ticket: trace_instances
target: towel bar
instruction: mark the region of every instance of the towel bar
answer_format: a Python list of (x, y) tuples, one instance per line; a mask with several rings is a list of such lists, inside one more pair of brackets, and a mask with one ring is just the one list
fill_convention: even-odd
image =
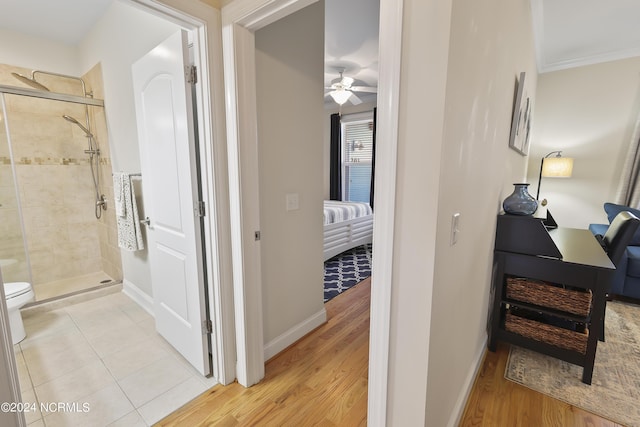
[[(132, 176), (140, 176), (140, 178), (142, 174), (140, 173), (129, 173), (131, 174), (126, 174), (131, 177)], [(112, 176), (114, 175), (112, 172)]]

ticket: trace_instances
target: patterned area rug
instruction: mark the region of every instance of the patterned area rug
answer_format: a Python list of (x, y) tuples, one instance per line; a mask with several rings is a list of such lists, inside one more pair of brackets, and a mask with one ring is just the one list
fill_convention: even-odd
[(372, 244), (367, 244), (342, 253), (328, 260), (324, 264), (324, 302), (326, 302), (370, 276), (371, 270)]
[(640, 307), (619, 302), (608, 302), (605, 325), (606, 329), (606, 342), (598, 343), (591, 387), (581, 382), (582, 367), (512, 345), (505, 373), (506, 378), (527, 387), (626, 426), (640, 426)]

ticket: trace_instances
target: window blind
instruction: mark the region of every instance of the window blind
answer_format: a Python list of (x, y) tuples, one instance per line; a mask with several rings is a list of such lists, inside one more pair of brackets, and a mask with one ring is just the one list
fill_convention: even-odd
[(343, 131), (344, 163), (370, 163), (372, 159), (373, 145), (373, 134), (372, 123), (369, 119), (365, 121), (343, 123)]

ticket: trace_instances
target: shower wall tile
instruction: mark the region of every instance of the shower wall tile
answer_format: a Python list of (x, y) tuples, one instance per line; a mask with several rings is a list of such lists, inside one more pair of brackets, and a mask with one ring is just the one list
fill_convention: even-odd
[(67, 227), (53, 226), (44, 226), (42, 227), (37, 227), (32, 230), (27, 230), (27, 244), (30, 252), (36, 250), (46, 250), (51, 253), (56, 247), (69, 241)]
[[(9, 158), (10, 154), (8, 143), (8, 139), (5, 133), (5, 129), (0, 120), (0, 125), (2, 125), (0, 129), (0, 157), (2, 157), (2, 161), (0, 161), (0, 164), (4, 164), (7, 162), (7, 158)], [(0, 117), (2, 117), (2, 111), (0, 108)]]
[(92, 220), (96, 220), (94, 215), (95, 215), (94, 207), (93, 203), (94, 203), (93, 199), (94, 198), (90, 199), (91, 205), (87, 206), (86, 201), (83, 206), (77, 206), (73, 209), (69, 213), (67, 217), (67, 222), (70, 224), (80, 223)]
[(10, 112), (9, 120), (13, 153), (16, 160), (22, 157), (31, 158), (36, 157), (45, 159), (50, 158), (84, 158), (83, 151), (87, 145), (85, 138), (75, 136), (71, 129), (72, 124), (67, 122), (60, 116), (53, 116), (41, 114)]
[(61, 191), (55, 188), (50, 188), (38, 187), (31, 189), (23, 189), (22, 202), (22, 206), (25, 208), (47, 206), (52, 206), (61, 204)]
[(74, 275), (78, 276), (86, 274), (84, 271), (92, 271), (94, 272), (102, 270), (102, 259), (99, 252), (96, 251), (97, 256), (90, 258), (77, 258), (75, 264), (77, 269)]
[(35, 285), (53, 280), (56, 280), (49, 275), (53, 276), (53, 272), (56, 267), (55, 259), (48, 249), (34, 249), (29, 249), (30, 260), (32, 272), (32, 279)]
[(15, 248), (25, 248), (22, 239), (21, 225), (17, 210), (3, 209), (0, 212), (0, 217), (2, 218), (2, 222), (0, 222), (0, 234), (1, 232), (3, 243), (2, 248), (8, 248), (11, 250), (15, 250)]
[(96, 243), (98, 247), (100, 242), (99, 237), (100, 239), (99, 227), (96, 226), (95, 221), (89, 222), (71, 224), (73, 225), (68, 228), (69, 237), (69, 241), (74, 242), (88, 240)]
[(29, 230), (34, 230), (39, 227), (52, 226), (58, 224), (54, 221), (63, 215), (67, 208), (63, 206), (37, 206), (29, 208), (23, 208), (23, 219), (25, 223), (25, 228)]
[(84, 113), (85, 109), (83, 105), (52, 100), (28, 97), (17, 95), (9, 94), (5, 96), (7, 110), (13, 113), (27, 113), (31, 112), (37, 115), (46, 115), (50, 117), (58, 119), (63, 122), (62, 115), (67, 114), (79, 118), (84, 118)]
[[(102, 217), (99, 223), (101, 244), (100, 251), (102, 258), (102, 268), (104, 272), (117, 279), (123, 279), (120, 249), (117, 243), (117, 227), (115, 217), (113, 201), (113, 192), (112, 167), (110, 155), (109, 137), (106, 117), (102, 108), (94, 107), (89, 107), (89, 113), (91, 117), (91, 122), (94, 126), (94, 134), (101, 152), (101, 189), (107, 200), (107, 210), (102, 212)], [(95, 98), (104, 99), (101, 66), (99, 63), (83, 76), (87, 85), (94, 93)]]
[(7, 239), (6, 245), (0, 251), (0, 259), (4, 260), (3, 264), (3, 277), (6, 282), (6, 273), (11, 271), (17, 273), (24, 273), (21, 266), (26, 260), (26, 256), (22, 239), (20, 235), (20, 237), (11, 238)]
[(17, 209), (18, 206), (15, 189), (11, 187), (0, 186), (0, 209)]
[(101, 65), (99, 62), (94, 67), (87, 72), (83, 77), (88, 90), (93, 91), (94, 98), (104, 99), (105, 95), (104, 92)]
[(0, 187), (6, 187), (14, 189), (14, 182), (13, 173), (11, 165), (0, 164)]

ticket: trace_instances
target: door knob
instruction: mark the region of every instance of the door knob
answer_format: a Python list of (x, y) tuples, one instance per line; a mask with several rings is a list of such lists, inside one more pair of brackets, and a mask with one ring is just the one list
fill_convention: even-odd
[(142, 224), (143, 224), (147, 226), (150, 226), (150, 219), (151, 218), (147, 217), (144, 219), (139, 221), (141, 225)]

